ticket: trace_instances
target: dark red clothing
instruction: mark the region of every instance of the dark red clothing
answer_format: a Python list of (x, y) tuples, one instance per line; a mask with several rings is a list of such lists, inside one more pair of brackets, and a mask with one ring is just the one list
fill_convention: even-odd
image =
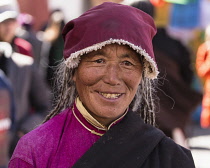
[[(72, 109), (70, 108), (64, 111), (34, 130), (29, 133), (22, 138), (17, 146), (10, 163), (9, 168), (68, 168), (72, 167), (77, 168), (126, 168), (130, 167), (135, 168), (195, 168), (190, 151), (178, 145), (156, 128), (144, 123), (142, 119), (137, 115), (130, 111), (126, 115), (120, 122), (113, 126), (101, 137), (90, 132), (81, 124), (75, 116)], [(93, 126), (89, 125), (87, 121), (83, 120), (88, 128), (93, 129)], [(75, 106), (75, 113), (79, 113)], [(76, 116), (81, 120), (81, 115)]]
[(32, 50), (32, 45), (28, 42), (25, 40), (21, 38), (16, 37), (13, 42), (13, 46), (12, 44), (14, 51), (15, 49), (15, 52), (25, 55), (33, 57)]

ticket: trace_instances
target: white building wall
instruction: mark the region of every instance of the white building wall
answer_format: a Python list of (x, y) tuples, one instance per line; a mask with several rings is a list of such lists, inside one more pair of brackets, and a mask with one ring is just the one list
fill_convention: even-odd
[[(79, 16), (87, 9), (87, 5), (89, 1), (90, 0), (48, 0), (48, 4), (50, 9), (52, 9), (59, 8), (63, 10), (65, 17), (65, 21), (68, 21), (75, 18)], [(124, 0), (123, 3), (128, 5), (136, 1), (140, 1), (138, 0)]]
[(49, 9), (54, 9), (58, 8), (63, 10), (65, 16), (65, 20), (66, 22), (77, 17), (83, 13), (83, 1), (85, 0), (48, 0)]

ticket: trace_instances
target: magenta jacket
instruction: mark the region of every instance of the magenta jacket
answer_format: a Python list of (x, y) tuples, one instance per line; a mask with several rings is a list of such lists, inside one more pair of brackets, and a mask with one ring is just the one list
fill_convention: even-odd
[[(39, 127), (24, 136), (19, 142), (10, 161), (9, 168), (66, 168), (72, 167), (75, 162), (100, 138), (100, 136), (93, 134), (83, 127), (77, 120), (73, 114), (71, 109), (67, 109)], [(75, 111), (79, 116), (79, 117), (84, 123), (84, 119), (78, 111), (75, 105)]]
[[(140, 116), (130, 111), (126, 115), (121, 121), (114, 125), (101, 137), (92, 133), (85, 128), (77, 119), (70, 108), (64, 111), (36, 129), (27, 134), (20, 140), (10, 161), (9, 168), (78, 168), (157, 168), (195, 168), (194, 163), (190, 151), (178, 145), (160, 131), (152, 126), (144, 123)], [(89, 125), (75, 107), (75, 113), (85, 126), (91, 129), (94, 127)], [(100, 131), (95, 129), (96, 132)]]

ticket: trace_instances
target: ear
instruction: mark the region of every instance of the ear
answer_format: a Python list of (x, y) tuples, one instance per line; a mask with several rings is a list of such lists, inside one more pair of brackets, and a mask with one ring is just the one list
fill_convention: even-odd
[(143, 73), (142, 71), (140, 80), (139, 84), (140, 86), (144, 77)]
[(73, 73), (73, 81), (76, 82), (77, 70), (75, 68), (75, 71)]

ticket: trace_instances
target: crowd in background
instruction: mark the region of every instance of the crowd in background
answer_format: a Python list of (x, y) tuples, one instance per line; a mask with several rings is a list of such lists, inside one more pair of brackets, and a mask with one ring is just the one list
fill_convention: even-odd
[[(45, 117), (53, 106), (53, 97), (52, 97), (54, 77), (54, 72), (56, 67), (62, 59), (63, 41), (61, 33), (65, 23), (64, 15), (61, 9), (54, 9), (49, 15), (49, 19), (37, 30), (34, 29), (35, 18), (31, 15), (27, 13), (17, 13), (8, 0), (1, 0), (0, 3), (0, 150), (0, 168), (5, 168), (18, 140), (25, 134), (33, 129), (43, 121)], [(206, 79), (204, 99), (202, 103), (204, 113), (202, 113), (202, 121), (204, 127), (210, 127), (210, 95), (209, 78), (210, 72), (209, 35), (205, 42), (206, 52), (198, 50), (198, 57), (195, 68), (195, 60), (197, 49), (192, 48), (181, 40), (170, 35), (165, 26), (158, 26), (157, 33), (153, 41), (154, 50), (160, 73), (159, 78), (160, 79), (157, 85), (157, 108), (158, 113), (156, 114), (157, 126), (168, 136), (172, 138), (178, 143), (188, 148), (186, 143), (186, 139), (189, 135), (186, 130), (192, 119), (192, 114), (196, 112), (196, 108), (201, 107), (202, 95), (201, 89)], [(166, 2), (161, 1), (157, 4), (152, 1), (140, 1), (129, 4), (151, 15), (154, 19), (157, 18), (157, 10), (155, 5), (159, 5)], [(103, 3), (104, 0), (91, 0), (89, 6), (90, 7)], [(120, 4), (123, 0), (114, 1)], [(196, 67), (200, 78), (197, 76)]]
[(54, 69), (51, 67), (57, 64), (62, 56), (62, 49), (63, 43), (60, 32), (64, 26), (62, 12), (58, 10), (54, 11), (50, 14), (51, 19), (41, 28), (39, 32), (35, 32), (33, 28), (34, 19), (31, 15), (24, 13), (18, 14), (12, 7), (9, 1), (1, 1), (0, 12), (0, 57), (1, 81), (1, 107), (0, 124), (1, 129), (0, 144), (1, 148), (0, 159), (0, 166), (4, 166), (7, 165), (8, 161), (11, 156), (18, 141), (22, 136), (33, 129), (38, 125), (41, 124), (51, 108), (51, 102), (52, 98), (51, 94), (52, 78)]

